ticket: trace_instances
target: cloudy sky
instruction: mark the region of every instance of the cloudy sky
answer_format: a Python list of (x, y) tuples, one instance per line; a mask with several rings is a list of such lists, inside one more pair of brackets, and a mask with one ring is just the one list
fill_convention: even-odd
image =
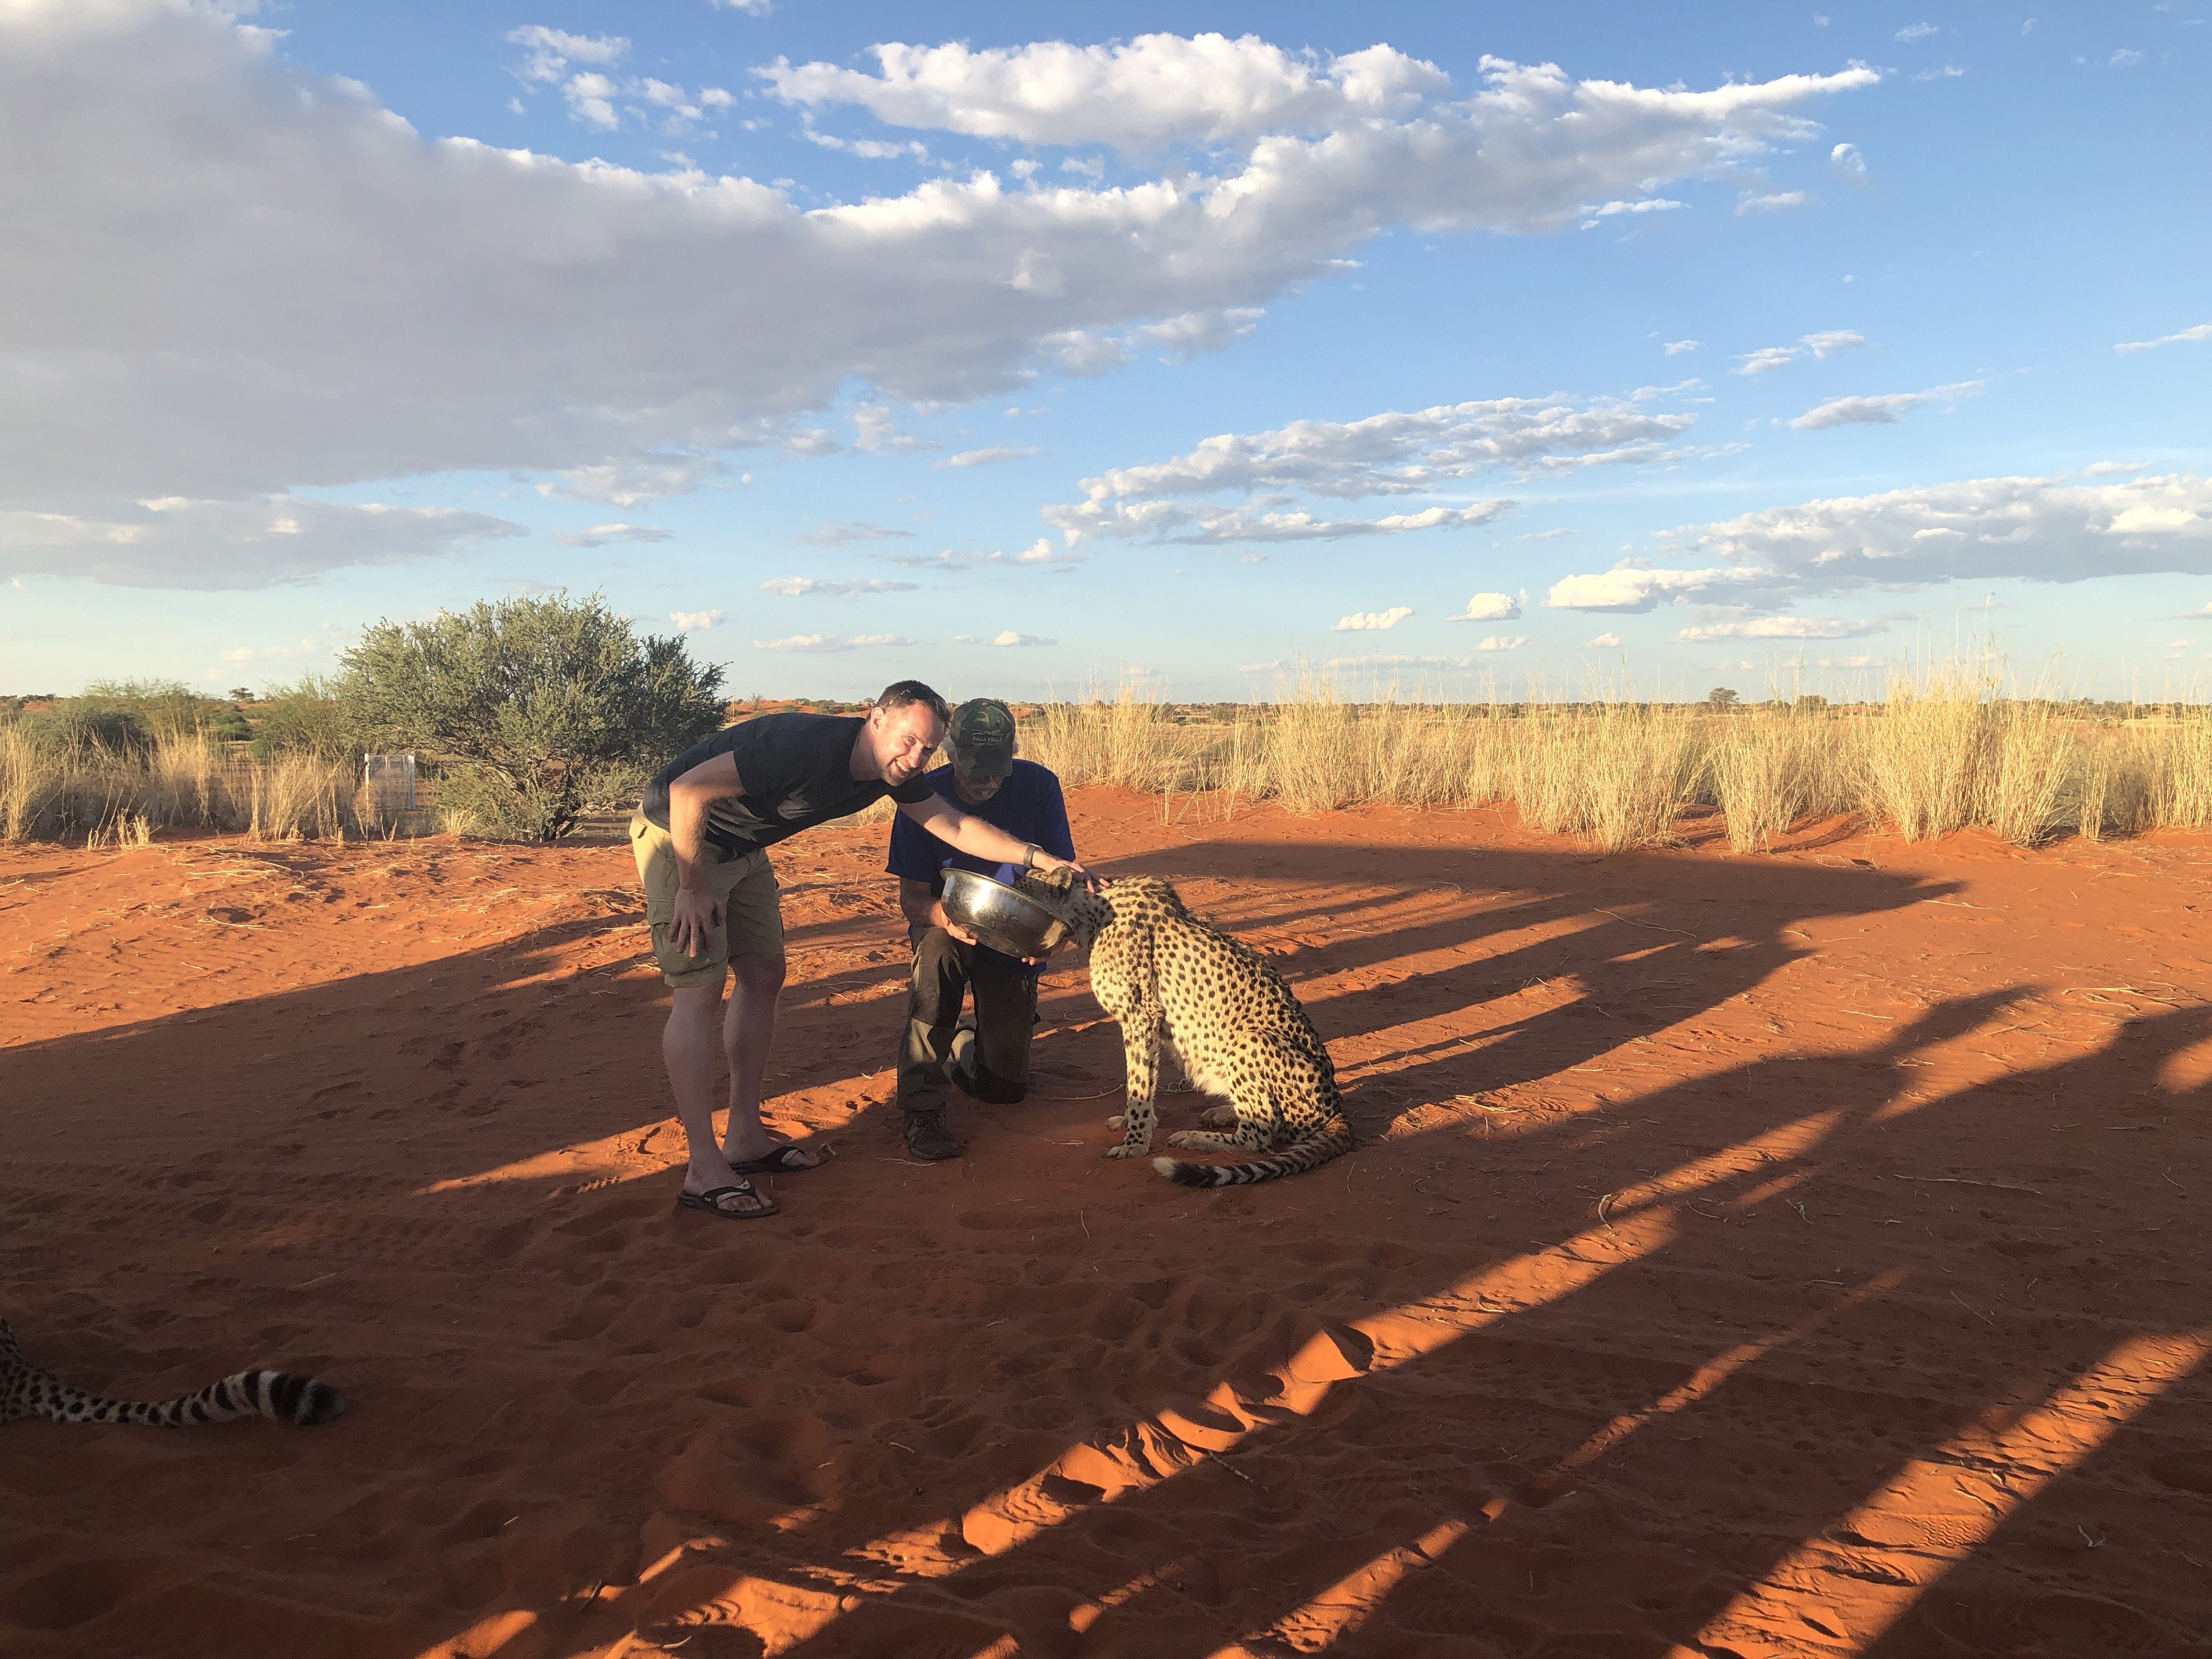
[(728, 667), (732, 691), (853, 696), (912, 673), (960, 696), (1141, 685), (1185, 698), (1267, 696), (1302, 667), (1364, 684), (1571, 695), (1602, 682), (1670, 696), (1803, 676), (1838, 696), (1984, 633), (2029, 674), (2061, 652), (2067, 689), (2112, 696), (2202, 689), (2212, 664), (2211, 1), (1797, 6), (887, 6), (799, 0), (210, 4), (179, 0), (0, 1), (0, 691), (60, 690), (117, 674), (258, 688), (325, 668), (363, 625), (511, 593), (588, 590)]

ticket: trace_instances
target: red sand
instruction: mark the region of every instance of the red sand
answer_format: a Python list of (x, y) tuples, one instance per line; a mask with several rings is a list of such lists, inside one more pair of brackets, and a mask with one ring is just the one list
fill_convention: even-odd
[(818, 832), (779, 850), (793, 953), (770, 1116), (836, 1145), (830, 1169), (775, 1182), (782, 1217), (741, 1225), (682, 1212), (627, 848), (525, 850), (441, 841), (325, 849), (210, 842), (132, 853), (0, 850), (3, 1312), (35, 1358), (82, 1383), (159, 1397), (251, 1362), (319, 1373), (351, 1401), (325, 1430), (250, 1424), (175, 1432), (20, 1423), (0, 1431), (0, 1651), (16, 1656), (1115, 1655), (1651, 1656), (2212, 1654), (2212, 1297), (2208, 1297), (2212, 850), (2183, 838), (2027, 854), (1972, 836), (1929, 848), (1831, 835), (1758, 859), (1713, 848), (1599, 860), (1485, 814), (1358, 813), (1164, 824), (1157, 799), (1093, 790), (1076, 799), (1079, 848), (1107, 870), (1153, 870), (1286, 967), (1334, 1052), (1362, 1147), (1313, 1175), (1255, 1189), (1195, 1194), (1104, 1158), (1119, 1044), (1070, 965), (1051, 977), (1030, 1104), (955, 1107), (969, 1156), (937, 1167), (904, 1160), (889, 1100), (905, 957), (875, 831)]

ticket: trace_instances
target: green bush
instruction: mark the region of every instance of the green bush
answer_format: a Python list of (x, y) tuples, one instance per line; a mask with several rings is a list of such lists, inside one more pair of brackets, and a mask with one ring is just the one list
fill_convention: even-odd
[(86, 710), (129, 714), (156, 743), (196, 736), (220, 739), (245, 739), (252, 734), (246, 719), (231, 702), (196, 694), (177, 681), (102, 680), (88, 683), (82, 695), (66, 702)]
[(271, 684), (253, 720), (253, 755), (257, 761), (265, 761), (278, 754), (307, 754), (334, 761), (360, 752), (333, 682), (309, 674), (293, 685)]
[(88, 750), (114, 757), (143, 757), (154, 747), (155, 737), (140, 716), (127, 708), (94, 705), (82, 699), (64, 699), (47, 709), (22, 718), (20, 727), (35, 745), (48, 751)]
[(344, 655), (336, 692), (348, 730), (366, 746), (423, 750), (462, 764), (446, 767), (440, 799), (447, 811), (472, 813), (483, 833), (551, 842), (571, 830), (582, 816), (631, 802), (653, 769), (721, 726), (720, 668), (692, 662), (680, 637), (640, 636), (597, 595), (579, 602), (561, 594), (486, 603), (417, 623), (378, 623)]

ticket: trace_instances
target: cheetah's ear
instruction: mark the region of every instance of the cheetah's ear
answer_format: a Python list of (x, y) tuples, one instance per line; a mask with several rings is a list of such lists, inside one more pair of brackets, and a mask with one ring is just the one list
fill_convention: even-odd
[(1073, 871), (1066, 866), (1045, 872), (1032, 873), (1025, 878), (1054, 895), (1065, 896), (1071, 890), (1073, 878)]

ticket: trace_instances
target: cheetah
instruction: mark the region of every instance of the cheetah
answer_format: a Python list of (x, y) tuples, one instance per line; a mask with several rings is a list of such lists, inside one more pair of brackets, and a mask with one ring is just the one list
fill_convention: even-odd
[(326, 1423), (341, 1413), (344, 1401), (336, 1390), (313, 1378), (265, 1370), (240, 1371), (186, 1396), (157, 1403), (125, 1401), (94, 1395), (60, 1381), (27, 1361), (5, 1320), (0, 1320), (0, 1423), (35, 1417), (64, 1422), (121, 1422), (157, 1426), (196, 1425), (257, 1414), (299, 1425)]
[(1164, 1048), (1177, 1059), (1194, 1087), (1229, 1099), (1200, 1118), (1206, 1129), (1172, 1133), (1170, 1143), (1189, 1150), (1267, 1154), (1243, 1163), (1212, 1164), (1157, 1157), (1154, 1167), (1180, 1185), (1217, 1186), (1256, 1182), (1310, 1170), (1352, 1147), (1327, 1048), (1279, 972), (1261, 955), (1188, 910), (1167, 881), (1144, 876), (1106, 879), (1095, 891), (1071, 885), (1066, 872), (1030, 878), (1089, 951), (1091, 987), (1099, 1002), (1122, 1027), (1127, 1060), (1127, 1109), (1109, 1125), (1123, 1129), (1123, 1139), (1105, 1155), (1121, 1159), (1145, 1156), (1151, 1146), (1159, 1058)]

